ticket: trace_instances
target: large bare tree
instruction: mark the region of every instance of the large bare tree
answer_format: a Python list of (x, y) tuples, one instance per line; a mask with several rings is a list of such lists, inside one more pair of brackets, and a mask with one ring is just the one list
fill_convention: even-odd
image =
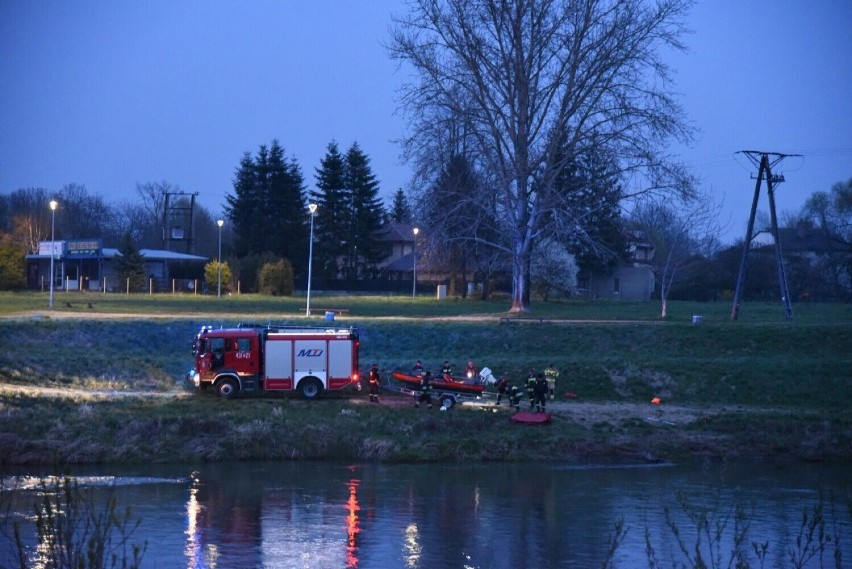
[[(409, 120), (410, 131), (405, 143), (408, 155), (424, 161), (443, 140), (444, 119), (464, 122), (465, 139), (475, 145), (476, 159), (487, 172), (491, 183), (484, 189), (496, 197), (502, 240), (491, 244), (506, 251), (513, 258), (512, 312), (529, 309), (529, 268), (536, 241), (546, 234), (576, 238), (587, 235), (577, 218), (576, 199), (565, 200), (555, 182), (564, 167), (586, 153), (603, 148), (616, 159), (625, 188), (624, 199), (643, 193), (689, 192), (692, 180), (664, 151), (671, 138), (687, 141), (691, 134), (678, 103), (670, 96), (671, 74), (660, 55), (661, 49), (681, 49), (682, 20), (692, 0), (411, 0), (409, 14), (396, 18), (389, 48), (393, 57), (413, 68), (412, 80), (403, 87), (401, 105)], [(479, 195), (469, 196), (470, 208), (494, 202)]]
[(700, 193), (685, 199), (661, 199), (650, 196), (639, 201), (630, 216), (629, 225), (654, 245), (654, 257), (648, 261), (659, 284), (661, 307), (660, 318), (666, 318), (669, 297), (674, 285), (691, 263), (695, 264), (714, 255), (718, 246), (718, 237), (722, 232), (721, 216), (722, 200), (715, 201), (709, 193)]

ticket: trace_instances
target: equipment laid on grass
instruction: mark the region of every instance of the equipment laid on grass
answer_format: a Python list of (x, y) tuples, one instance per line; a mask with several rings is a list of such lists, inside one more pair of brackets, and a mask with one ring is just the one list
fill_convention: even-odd
[(340, 390), (350, 387), (361, 388), (358, 369), (359, 337), (354, 328), (327, 328), (240, 324), (236, 328), (214, 329), (208, 326), (202, 327), (192, 343), (192, 352), (195, 359), (194, 367), (187, 375), (187, 380), (198, 388), (213, 387), (221, 398), (231, 399), (242, 393), (271, 391), (280, 392), (298, 392), (306, 399), (318, 399), (325, 390)]
[(534, 412), (520, 411), (510, 416), (510, 421), (522, 424), (545, 424), (550, 423), (552, 418), (550, 414), (545, 412)]

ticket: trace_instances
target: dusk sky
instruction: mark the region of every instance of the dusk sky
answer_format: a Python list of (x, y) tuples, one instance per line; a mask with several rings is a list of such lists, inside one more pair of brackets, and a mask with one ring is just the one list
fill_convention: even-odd
[[(397, 111), (396, 90), (405, 78), (385, 51), (391, 14), (405, 11), (404, 0), (222, 1), (0, 0), (0, 194), (35, 186), (57, 192), (64, 184), (77, 183), (110, 200), (136, 200), (135, 184), (166, 181), (188, 192), (199, 192), (199, 201), (217, 217), (241, 156), (277, 138), (289, 156), (297, 158), (309, 188), (314, 188), (314, 171), (332, 139), (345, 151), (355, 140), (368, 155), (387, 202), (397, 187), (408, 188), (409, 168), (400, 163), (397, 140), (406, 128)], [(805, 158), (789, 158), (777, 172), (786, 176), (776, 195), (779, 212), (798, 210), (810, 194), (852, 177), (852, 3), (848, 0), (700, 0), (687, 21), (694, 33), (684, 38), (691, 51), (669, 57), (677, 72), (675, 86), (691, 122), (699, 131), (692, 147), (674, 149), (699, 177), (704, 188), (724, 198), (729, 225), (723, 241), (742, 239), (754, 189), (756, 168), (735, 152), (743, 149), (803, 154)], [(759, 209), (769, 209), (764, 186)]]

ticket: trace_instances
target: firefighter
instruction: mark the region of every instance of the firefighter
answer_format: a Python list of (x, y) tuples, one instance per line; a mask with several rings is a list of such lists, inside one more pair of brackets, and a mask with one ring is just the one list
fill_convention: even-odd
[(441, 372), (442, 377), (444, 381), (454, 381), (452, 377), (452, 368), (449, 361), (445, 360), (442, 367)]
[(506, 376), (502, 376), (499, 380), (497, 384), (497, 396), (496, 405), (500, 405), (501, 400), (505, 394), (507, 398), (507, 404), (511, 405), (511, 397), (508, 392), (510, 386)]
[(432, 409), (431, 387), (432, 389), (431, 383), (432, 377), (431, 372), (426, 371), (421, 374), (420, 388), (419, 395), (415, 403), (415, 407), (419, 407), (421, 402), (425, 402), (428, 404), (428, 408)]
[(535, 394), (534, 390), (536, 381), (536, 373), (534, 369), (530, 369), (526, 383), (526, 392), (528, 397), (530, 409), (533, 409), (535, 404)]
[(470, 380), (476, 380), (477, 376), (477, 370), (473, 362), (469, 361), (465, 369), (465, 373), (466, 377)]
[(378, 397), (380, 379), (378, 367), (376, 363), (373, 363), (370, 369), (368, 377), (369, 381), (369, 390), (370, 402), (379, 402), (379, 395)]
[(552, 363), (544, 371), (545, 376), (548, 386), (549, 396), (551, 400), (554, 400), (555, 390), (556, 384), (559, 376), (559, 372)]
[(421, 360), (417, 360), (414, 365), (413, 370), (413, 372), (417, 375), (419, 375), (424, 369), (423, 364)]
[(544, 373), (539, 373), (536, 378), (534, 385), (534, 395), (536, 411), (539, 412), (544, 412), (547, 398), (548, 386)]
[(515, 406), (515, 411), (520, 411), (520, 402), (522, 395), (522, 390), (518, 386), (514, 385), (509, 385), (507, 389), (508, 395), (508, 403)]

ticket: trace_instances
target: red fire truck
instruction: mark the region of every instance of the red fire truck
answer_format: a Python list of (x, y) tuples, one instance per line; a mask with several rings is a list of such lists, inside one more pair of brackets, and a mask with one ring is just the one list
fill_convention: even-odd
[(194, 368), (187, 374), (187, 380), (198, 388), (213, 387), (222, 398), (231, 399), (242, 393), (273, 391), (283, 392), (297, 391), (306, 399), (318, 399), (325, 390), (340, 390), (353, 386), (360, 390), (358, 366), (359, 338), (356, 330), (352, 328), (338, 329), (240, 324), (235, 328), (222, 328), (202, 327), (192, 343), (192, 351), (195, 358)]

